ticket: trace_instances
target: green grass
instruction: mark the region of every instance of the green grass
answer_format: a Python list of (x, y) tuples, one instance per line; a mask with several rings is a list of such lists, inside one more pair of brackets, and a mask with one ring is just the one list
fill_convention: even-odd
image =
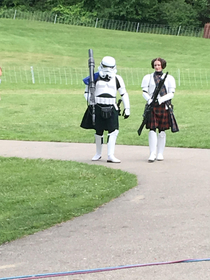
[(1, 172), (0, 181), (1, 186), (0, 191), (0, 244), (47, 228), (51, 226), (71, 219), (94, 210), (98, 206), (108, 202), (122, 193), (137, 185), (137, 181), (136, 176), (122, 171), (95, 165), (90, 167), (86, 164), (71, 162), (72, 161), (35, 160), (12, 158), (4, 158), (0, 157), (0, 168)]
[[(167, 60), (168, 64), (167, 70), (178, 68), (209, 68), (208, 54), (209, 50), (209, 40), (201, 38), (146, 34), (107, 30), (19, 20), (0, 19), (1, 55), (0, 67), (16, 66), (21, 67), (28, 66), (47, 67), (76, 67), (83, 68), (88, 66), (88, 49), (93, 48), (96, 67), (100, 62), (102, 57), (106, 55), (115, 56), (118, 67), (139, 68), (150, 68), (150, 61), (155, 57), (161, 56)], [(43, 229), (93, 210), (100, 205), (109, 201), (137, 184), (136, 176), (119, 170), (114, 170), (99, 166), (94, 166), (64, 161), (18, 159), (14, 158), (0, 158), (0, 168), (1, 172), (0, 183), (0, 243), (13, 240), (20, 237)], [(0, 88), (1, 101), (0, 106), (0, 139), (75, 142), (93, 142), (94, 131), (88, 131), (80, 128), (80, 123), (87, 104), (83, 96), (84, 88), (80, 86), (23, 84), (1, 83)], [(194, 90), (189, 91), (177, 89), (173, 103), (175, 107), (175, 115), (181, 132), (173, 134), (167, 131), (167, 146), (182, 147), (210, 148), (209, 118), (210, 89)], [(131, 104), (131, 116), (126, 120), (120, 117), (120, 132), (116, 144), (135, 145), (148, 145), (148, 131), (144, 129), (141, 136), (137, 136), (137, 130), (142, 120), (144, 101), (139, 87), (127, 87)]]
[[(83, 95), (83, 89), (70, 92), (66, 90), (21, 90), (13, 91), (5, 90), (1, 95), (2, 99), (0, 103), (0, 139), (42, 141), (94, 143), (94, 130), (85, 130), (79, 127), (81, 120), (86, 108), (86, 102)], [(198, 91), (177, 91), (173, 100), (174, 108), (174, 112), (181, 132), (175, 133), (167, 132), (167, 146), (197, 148), (210, 148), (210, 132), (207, 128), (204, 134), (204, 128), (209, 126), (210, 113), (209, 109), (210, 99), (210, 90), (202, 90)], [(120, 132), (117, 140), (117, 144), (132, 145), (148, 145), (148, 132), (145, 128), (139, 138), (137, 130), (142, 120), (142, 115), (145, 103), (140, 91), (129, 91), (131, 107), (131, 116), (125, 120), (120, 116)]]
[(209, 68), (209, 62), (206, 58), (209, 52), (209, 40), (195, 37), (182, 37), (166, 35), (136, 33), (134, 32), (117, 31), (75, 26), (37, 22), (22, 20), (0, 19), (1, 55), (1, 66), (22, 66), (24, 65), (60, 67), (65, 66), (87, 68), (88, 49), (93, 48), (96, 65), (98, 66), (103, 56), (110, 55), (115, 57), (119, 67), (140, 68), (150, 68), (150, 61), (157, 56), (163, 57), (167, 60), (169, 69), (178, 68)]

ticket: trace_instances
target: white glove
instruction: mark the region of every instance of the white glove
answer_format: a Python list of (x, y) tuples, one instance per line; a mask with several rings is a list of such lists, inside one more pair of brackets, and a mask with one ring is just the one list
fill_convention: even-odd
[(158, 104), (161, 105), (162, 104), (162, 100), (160, 96), (158, 99)]
[(153, 99), (151, 97), (149, 100), (148, 98), (147, 104), (150, 105), (152, 103)]

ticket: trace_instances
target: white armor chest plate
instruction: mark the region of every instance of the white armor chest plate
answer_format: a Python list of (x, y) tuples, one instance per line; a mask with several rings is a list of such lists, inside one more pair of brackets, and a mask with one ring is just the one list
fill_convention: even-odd
[(105, 81), (101, 80), (97, 81), (96, 85), (95, 96), (97, 97), (101, 95), (102, 94), (109, 94), (111, 98), (112, 97), (116, 97), (117, 92), (116, 87), (116, 82), (115, 77), (113, 78), (109, 81)]

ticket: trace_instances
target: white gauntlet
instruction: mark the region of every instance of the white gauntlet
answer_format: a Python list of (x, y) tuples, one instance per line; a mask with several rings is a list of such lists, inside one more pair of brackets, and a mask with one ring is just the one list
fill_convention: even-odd
[(167, 93), (167, 94), (158, 98), (158, 101), (159, 105), (160, 105), (166, 101), (170, 100), (174, 97), (174, 93)]
[(148, 102), (151, 98), (149, 94), (147, 94), (149, 93), (145, 91), (144, 90), (142, 95), (144, 99)]
[(84, 96), (87, 102), (91, 101), (88, 99), (90, 99), (89, 95), (90, 96), (89, 92), (89, 88), (88, 85), (86, 85), (85, 90)]

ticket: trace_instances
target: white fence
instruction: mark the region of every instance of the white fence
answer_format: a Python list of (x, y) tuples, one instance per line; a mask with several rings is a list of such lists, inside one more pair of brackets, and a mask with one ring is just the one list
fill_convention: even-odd
[(67, 24), (72, 25), (92, 27), (106, 29), (126, 31), (143, 33), (160, 34), (182, 36), (186, 36), (201, 37), (203, 36), (204, 28), (187, 26), (172, 26), (157, 24), (152, 24), (117, 20), (107, 19), (92, 18), (73, 16), (65, 14), (66, 15), (59, 15), (47, 12), (25, 12), (18, 10), (8, 9), (10, 10), (0, 10), (0, 18), (21, 19), (33, 21), (41, 21), (50, 22), (56, 24)]
[[(83, 85), (83, 80), (88, 74), (88, 68), (76, 68), (34, 67), (16, 67), (18, 66), (10, 67), (8, 66), (3, 68), (3, 74), (1, 78), (3, 83), (8, 84), (20, 83), (35, 84), (44, 84), (77, 85)], [(210, 69), (174, 69), (172, 70), (168, 70), (169, 74), (173, 75), (176, 81), (178, 87), (201, 88), (210, 86)], [(144, 75), (151, 72), (151, 68), (118, 68), (118, 74), (122, 76), (127, 86), (137, 86), (141, 85), (141, 82)]]

